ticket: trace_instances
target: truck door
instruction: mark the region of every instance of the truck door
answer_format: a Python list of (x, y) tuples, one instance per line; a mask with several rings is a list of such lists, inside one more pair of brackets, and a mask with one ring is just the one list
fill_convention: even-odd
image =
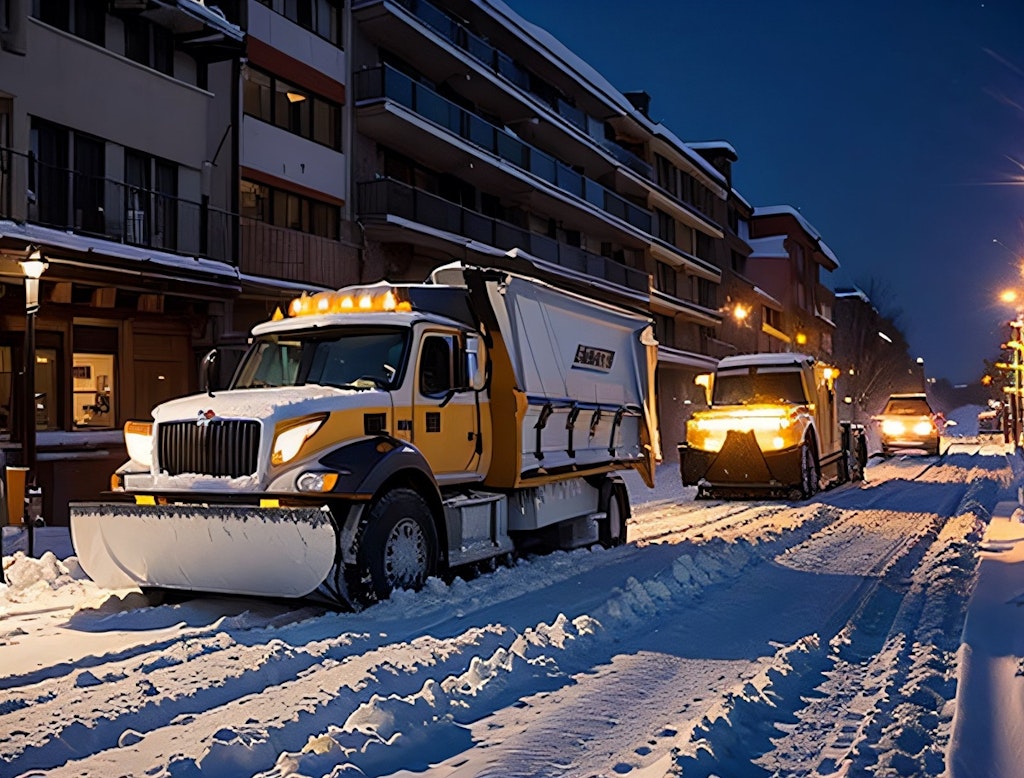
[(476, 393), (470, 389), (458, 333), (426, 332), (419, 343), (413, 399), (413, 419), (412, 442), (426, 458), (439, 483), (463, 480), (478, 469), (480, 458), (477, 454), (478, 414)]

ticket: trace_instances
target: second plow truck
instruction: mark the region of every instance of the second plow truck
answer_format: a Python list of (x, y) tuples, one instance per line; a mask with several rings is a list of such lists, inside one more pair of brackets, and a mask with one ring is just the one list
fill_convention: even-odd
[(705, 387), (709, 409), (695, 412), (686, 425), (686, 441), (678, 446), (682, 484), (698, 486), (698, 497), (723, 496), (789, 495), (809, 498), (822, 487), (862, 479), (868, 455), (863, 426), (839, 421), (834, 383), (839, 371), (808, 356), (791, 352), (730, 356), (720, 360), (715, 373), (699, 376), (697, 381)]
[(127, 423), (124, 433), (131, 459), (114, 474), (110, 502), (71, 505), (72, 540), (83, 569), (101, 585), (282, 597), (317, 596), (358, 607), (389, 596), (397, 588), (416, 588), (447, 569), (511, 558), (516, 550), (535, 541), (556, 548), (623, 544), (630, 510), (625, 484), (615, 471), (634, 468), (650, 486), (659, 452), (652, 388), (657, 346), (648, 318), (509, 271), (456, 264), (437, 269), (427, 284), (369, 286), (300, 296), (285, 314), (255, 326), (248, 350), (227, 389), (178, 398), (155, 407), (151, 421)]

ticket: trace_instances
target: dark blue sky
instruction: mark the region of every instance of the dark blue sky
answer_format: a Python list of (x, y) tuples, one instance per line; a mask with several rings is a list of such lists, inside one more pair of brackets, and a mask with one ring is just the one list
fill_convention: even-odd
[(518, 14), (549, 31), (621, 91), (644, 90), (652, 95), (651, 116), (686, 141), (725, 139), (738, 150), (733, 186), (754, 206), (786, 204), (799, 208), (840, 258), (841, 269), (824, 280), (829, 287), (854, 284), (881, 289), (875, 304), (885, 313), (895, 312), (916, 356), (925, 358), (927, 374), (960, 383), (980, 378), (984, 358), (996, 358), (1011, 314), (996, 301), (1001, 288), (1024, 284), (1015, 256), (1024, 254), (1024, 0), (634, 0), (505, 0)]

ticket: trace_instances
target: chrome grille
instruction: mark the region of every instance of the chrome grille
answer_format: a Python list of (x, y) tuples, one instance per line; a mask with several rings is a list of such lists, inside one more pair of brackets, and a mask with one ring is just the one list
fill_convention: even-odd
[(259, 422), (251, 420), (213, 420), (198, 425), (195, 421), (181, 421), (158, 424), (158, 464), (160, 470), (171, 475), (190, 473), (214, 476), (240, 477), (254, 474), (257, 469), (260, 434)]

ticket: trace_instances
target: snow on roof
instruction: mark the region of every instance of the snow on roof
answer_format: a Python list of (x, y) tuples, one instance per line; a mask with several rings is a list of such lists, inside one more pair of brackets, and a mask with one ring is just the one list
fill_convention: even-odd
[(623, 115), (628, 115), (652, 133), (676, 148), (684, 157), (692, 162), (715, 182), (721, 185), (726, 181), (722, 174), (661, 123), (653, 121), (636, 109), (624, 95), (588, 63), (573, 52), (549, 32), (520, 16), (501, 0), (472, 0), (476, 5), (505, 23), (511, 31), (520, 33), (523, 41), (546, 52), (555, 64), (563, 67), (571, 75), (584, 82), (601, 98)]
[(200, 18), (205, 23), (225, 34), (237, 40), (242, 41), (244, 34), (240, 27), (227, 21), (225, 16), (218, 6), (206, 6), (205, 0), (176, 0), (177, 6), (187, 13)]
[(814, 358), (806, 354), (782, 352), (783, 353), (764, 353), (728, 356), (719, 361), (719, 369), (725, 368), (749, 366), (769, 366), (812, 364), (816, 362)]
[(788, 258), (789, 254), (784, 245), (786, 236), (781, 235), (762, 238), (750, 239), (747, 241), (752, 249), (751, 258)]
[(833, 291), (836, 298), (856, 298), (862, 300), (864, 303), (871, 304), (870, 300), (866, 293), (857, 287), (850, 288), (839, 288)]
[(738, 154), (732, 144), (724, 140), (711, 140), (709, 141), (698, 141), (686, 142), (689, 147), (696, 150), (713, 150), (718, 149), (730, 152), (733, 156), (738, 158)]
[(754, 212), (754, 217), (778, 215), (789, 215), (795, 218), (806, 233), (816, 241), (822, 253), (834, 263), (837, 269), (840, 263), (837, 257), (824, 241), (816, 228), (794, 207), (787, 205), (779, 205), (777, 206), (756, 206)]

